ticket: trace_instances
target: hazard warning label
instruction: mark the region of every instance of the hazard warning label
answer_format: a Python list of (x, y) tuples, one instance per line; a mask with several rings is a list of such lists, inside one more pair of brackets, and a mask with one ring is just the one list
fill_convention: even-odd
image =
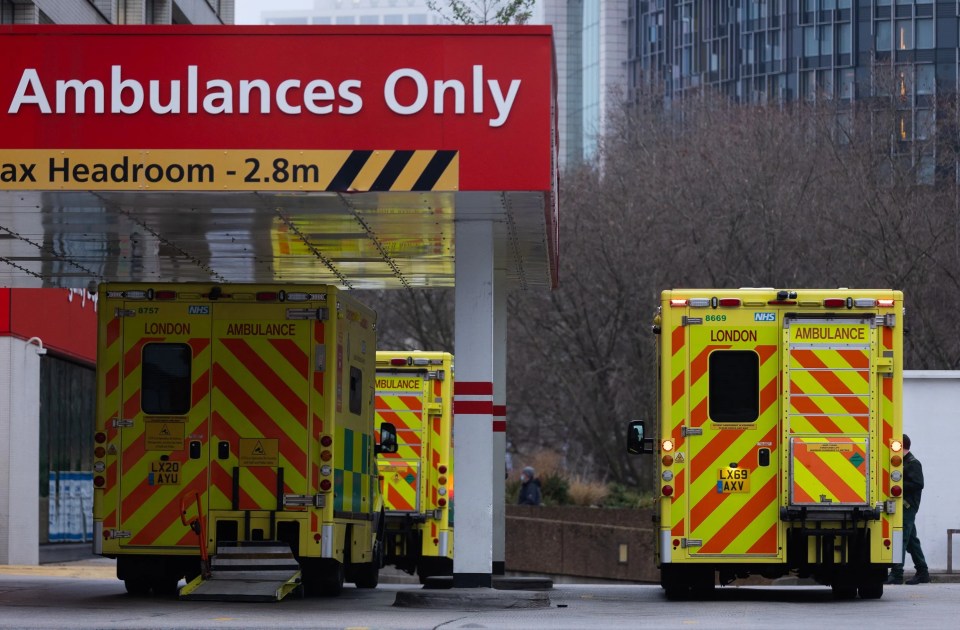
[(239, 449), (238, 458), (240, 467), (269, 466), (273, 467), (278, 466), (278, 439), (256, 438), (241, 438), (239, 441)]
[(184, 449), (185, 424), (182, 420), (168, 419), (161, 420), (147, 420), (145, 424), (145, 448), (149, 451), (172, 451)]

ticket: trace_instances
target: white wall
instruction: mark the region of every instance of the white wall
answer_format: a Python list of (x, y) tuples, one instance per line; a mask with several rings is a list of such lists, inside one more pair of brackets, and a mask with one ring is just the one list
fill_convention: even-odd
[(0, 407), (0, 564), (14, 564), (37, 565), (39, 560), (39, 442), (39, 377), (40, 357), (35, 346), (13, 337), (0, 337), (0, 401), (5, 401)]
[[(919, 459), (923, 467), (925, 485), (917, 518), (918, 533), (929, 568), (933, 571), (944, 571), (947, 564), (947, 545), (946, 532), (947, 528), (960, 529), (960, 371), (905, 371), (903, 420), (904, 432), (910, 436), (912, 444), (911, 452)], [(953, 571), (960, 571), (960, 534), (954, 537)], [(910, 571), (913, 566), (908, 554), (905, 568)]]

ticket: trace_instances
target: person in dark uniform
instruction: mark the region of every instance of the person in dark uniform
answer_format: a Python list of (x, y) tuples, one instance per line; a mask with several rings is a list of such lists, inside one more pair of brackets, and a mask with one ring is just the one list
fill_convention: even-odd
[(523, 468), (521, 475), (521, 486), (518, 499), (519, 505), (540, 505), (541, 501), (541, 496), (540, 481), (535, 478), (535, 472), (532, 467), (528, 466)]
[(912, 585), (931, 582), (927, 565), (916, 530), (915, 519), (919, 509), (924, 482), (921, 462), (910, 452), (911, 442), (909, 436), (904, 433), (903, 438), (904, 457), (903, 532), (903, 555), (900, 563), (894, 564), (886, 584), (903, 584), (903, 574), (905, 555), (908, 551), (916, 569), (916, 575), (905, 583)]

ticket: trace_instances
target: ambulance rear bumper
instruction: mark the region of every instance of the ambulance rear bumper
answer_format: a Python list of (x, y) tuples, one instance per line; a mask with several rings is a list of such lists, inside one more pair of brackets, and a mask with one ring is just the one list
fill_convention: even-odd
[(854, 506), (786, 506), (780, 508), (780, 517), (782, 521), (794, 522), (801, 521), (873, 521), (880, 520), (882, 511), (880, 507)]

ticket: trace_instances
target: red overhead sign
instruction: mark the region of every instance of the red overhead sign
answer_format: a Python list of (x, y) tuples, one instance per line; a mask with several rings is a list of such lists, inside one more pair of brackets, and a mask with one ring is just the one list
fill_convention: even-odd
[(450, 190), (551, 190), (555, 86), (551, 29), (547, 27), (131, 27), (2, 26), (0, 38), (0, 189), (111, 188), (118, 179), (131, 179), (139, 163), (141, 183), (153, 176), (175, 188), (241, 189), (271, 175), (315, 183), (356, 151), (434, 151), (441, 155)]

